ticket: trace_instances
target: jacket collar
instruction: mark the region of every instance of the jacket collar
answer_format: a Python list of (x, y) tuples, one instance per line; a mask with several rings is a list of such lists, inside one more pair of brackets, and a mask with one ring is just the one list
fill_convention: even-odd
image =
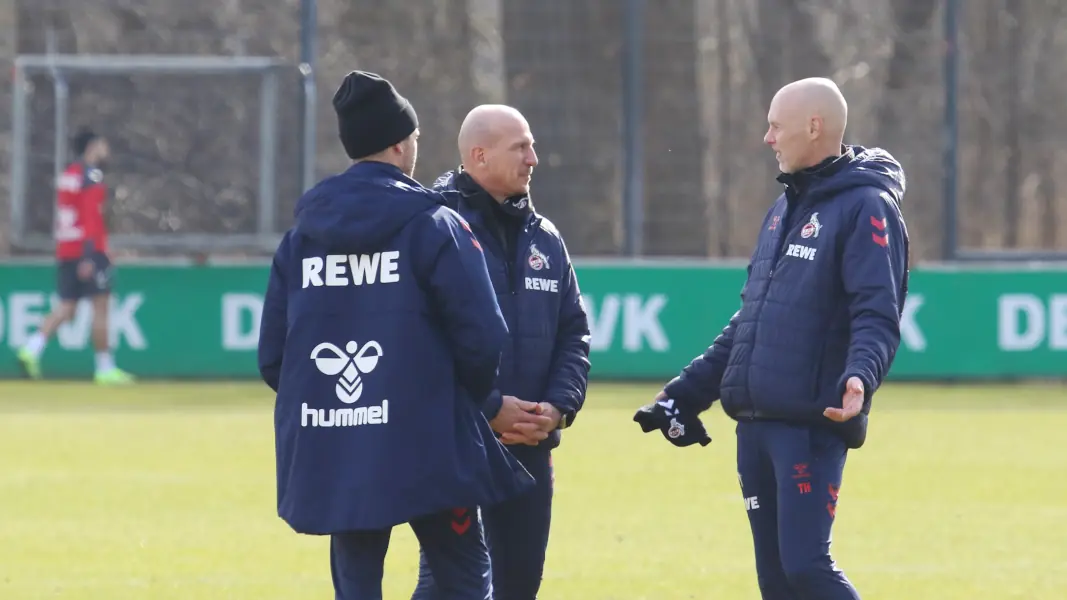
[(471, 207), (481, 212), (496, 208), (507, 215), (525, 221), (535, 214), (534, 208), (529, 193), (509, 197), (502, 202), (498, 202), (467, 173), (460, 166), (456, 172), (455, 184), (457, 189), (467, 201)]
[(849, 147), (842, 144), (840, 155), (828, 157), (814, 166), (791, 173), (781, 173), (775, 179), (786, 186), (787, 196), (790, 200), (795, 200), (796, 196), (804, 193), (818, 180), (832, 177), (840, 172), (855, 159), (854, 151)]

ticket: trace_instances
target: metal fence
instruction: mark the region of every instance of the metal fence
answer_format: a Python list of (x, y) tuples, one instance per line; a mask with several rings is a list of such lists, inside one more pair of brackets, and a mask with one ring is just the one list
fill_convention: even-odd
[[(1067, 93), (1067, 4), (1057, 0), (891, 0), (883, 3), (858, 0), (427, 0), (381, 3), (356, 0), (184, 0), (24, 0), (0, 5), (0, 42), (0, 61), (22, 54), (148, 54), (264, 56), (280, 61), (275, 228), (283, 231), (305, 182), (345, 168), (329, 98), (343, 75), (354, 68), (376, 71), (391, 79), (418, 109), (423, 132), (417, 177), (428, 182), (459, 161), (454, 145), (459, 123), (472, 105), (505, 101), (525, 112), (537, 137), (541, 163), (535, 173), (534, 202), (561, 228), (574, 255), (740, 257), (749, 254), (755, 229), (778, 189), (772, 157), (762, 143), (767, 105), (775, 90), (792, 79), (817, 75), (835, 78), (850, 101), (848, 142), (885, 147), (902, 161), (909, 175), (905, 210), (918, 259), (934, 260), (961, 249), (1067, 251), (1067, 121), (1059, 107)], [(69, 126), (91, 125), (112, 138), (115, 157), (107, 175), (113, 191), (109, 217), (113, 232), (146, 239), (166, 233), (236, 236), (254, 233), (259, 223), (259, 78), (247, 76), (175, 78), (140, 74), (90, 79), (69, 87)], [(55, 165), (55, 100), (47, 74), (30, 82), (26, 231), (44, 234), (49, 231)], [(0, 245), (15, 254), (27, 250), (10, 244), (11, 133), (0, 130)], [(0, 123), (11, 123), (11, 81), (0, 83)], [(302, 110), (310, 92), (313, 111)]]
[[(156, 81), (177, 78), (179, 83), (213, 76), (231, 84), (234, 78), (259, 77), (259, 97), (254, 106), (242, 105), (242, 109), (254, 109), (258, 116), (254, 148), (245, 148), (257, 157), (255, 186), (229, 181), (229, 189), (245, 189), (255, 196), (252, 204), (254, 223), (251, 232), (212, 232), (213, 225), (225, 221), (225, 192), (216, 191), (205, 201), (190, 205), (174, 204), (172, 187), (180, 181), (167, 178), (182, 172), (143, 170), (140, 177), (126, 182), (120, 190), (118, 210), (126, 220), (142, 219), (133, 222), (133, 230), (152, 230), (162, 220), (166, 229), (191, 229), (180, 225), (196, 218), (195, 231), (156, 231), (152, 235), (123, 233), (111, 237), (112, 244), (134, 250), (184, 250), (208, 247), (219, 249), (254, 248), (267, 251), (276, 244), (277, 219), (278, 75), (282, 65), (272, 58), (153, 55), (22, 55), (16, 57), (13, 80), (11, 166), (10, 176), (11, 240), (15, 248), (50, 251), (53, 243), (47, 225), (51, 218), (51, 203), (39, 202), (38, 190), (48, 189), (50, 181), (57, 181), (70, 155), (68, 140), (74, 133), (68, 124), (71, 113), (84, 112), (71, 107), (70, 89), (73, 84), (81, 91), (80, 99), (93, 98), (89, 110), (98, 113), (105, 104), (119, 108), (129, 115), (137, 114), (136, 100), (128, 94), (124, 103), (113, 98), (94, 98), (100, 89), (92, 84), (115, 77), (137, 80), (137, 76), (147, 74)], [(30, 141), (33, 136), (30, 105), (41, 111), (50, 99), (54, 147), (51, 174), (37, 160), (31, 165)], [(195, 105), (180, 102), (177, 110), (195, 117)], [(163, 203), (158, 195), (172, 195), (167, 213), (158, 212)], [(52, 86), (41, 86), (31, 82), (48, 76)], [(154, 185), (152, 174), (162, 175), (163, 185)], [(150, 109), (157, 119), (162, 107), (154, 106)], [(160, 131), (160, 138), (171, 138)]]

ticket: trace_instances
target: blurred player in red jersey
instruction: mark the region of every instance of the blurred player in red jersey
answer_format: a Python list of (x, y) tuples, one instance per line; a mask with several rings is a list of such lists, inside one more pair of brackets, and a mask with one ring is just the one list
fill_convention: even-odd
[(18, 357), (29, 376), (35, 379), (40, 378), (40, 357), (49, 339), (60, 325), (73, 317), (79, 300), (89, 298), (93, 308), (92, 337), (96, 354), (94, 380), (101, 384), (120, 384), (133, 382), (133, 377), (116, 366), (109, 344), (108, 318), (111, 284), (111, 264), (108, 254), (108, 240), (103, 214), (107, 193), (101, 168), (110, 155), (107, 139), (90, 131), (81, 131), (74, 140), (74, 149), (79, 158), (69, 165), (57, 181), (57, 199), (55, 217), (55, 231), (57, 267), (57, 292), (61, 300), (60, 306), (49, 315), (41, 327), (18, 352)]

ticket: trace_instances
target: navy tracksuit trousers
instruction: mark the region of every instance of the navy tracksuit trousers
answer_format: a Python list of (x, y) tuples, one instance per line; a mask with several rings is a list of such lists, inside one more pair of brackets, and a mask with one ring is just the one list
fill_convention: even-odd
[[(438, 598), (442, 600), (493, 600), (489, 558), (483, 535), (483, 527), (478, 510), (474, 508), (447, 511), (418, 518), (409, 523), (419, 542), (427, 562), (439, 576), (437, 580)], [(332, 577), (335, 591), (335, 600), (383, 600), (382, 585), (384, 562), (389, 543), (391, 528), (377, 531), (358, 531), (332, 535), (330, 549)]]
[[(538, 483), (533, 490), (497, 505), (483, 508), (482, 512), (491, 560), (494, 600), (535, 600), (541, 584), (549, 537), (553, 491), (553, 472), (551, 450), (521, 445), (511, 445), (508, 449), (526, 468)], [(420, 551), (420, 565), (419, 582), (411, 600), (444, 600), (453, 596), (441, 595), (443, 572), (428, 559), (427, 549), (423, 546)]]
[(845, 443), (833, 433), (822, 428), (772, 421), (740, 421), (737, 426), (737, 469), (753, 537), (758, 581), (763, 600), (859, 600), (859, 595), (844, 574), (837, 569), (830, 554), (831, 534), (847, 451)]

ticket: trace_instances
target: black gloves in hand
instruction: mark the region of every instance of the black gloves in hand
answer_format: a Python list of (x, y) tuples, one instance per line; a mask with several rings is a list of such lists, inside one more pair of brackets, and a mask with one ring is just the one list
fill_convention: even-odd
[(684, 447), (697, 443), (704, 447), (712, 441), (698, 416), (689, 410), (684, 410), (681, 404), (670, 398), (664, 398), (640, 408), (632, 419), (640, 425), (644, 433), (659, 429), (668, 441), (678, 447)]

